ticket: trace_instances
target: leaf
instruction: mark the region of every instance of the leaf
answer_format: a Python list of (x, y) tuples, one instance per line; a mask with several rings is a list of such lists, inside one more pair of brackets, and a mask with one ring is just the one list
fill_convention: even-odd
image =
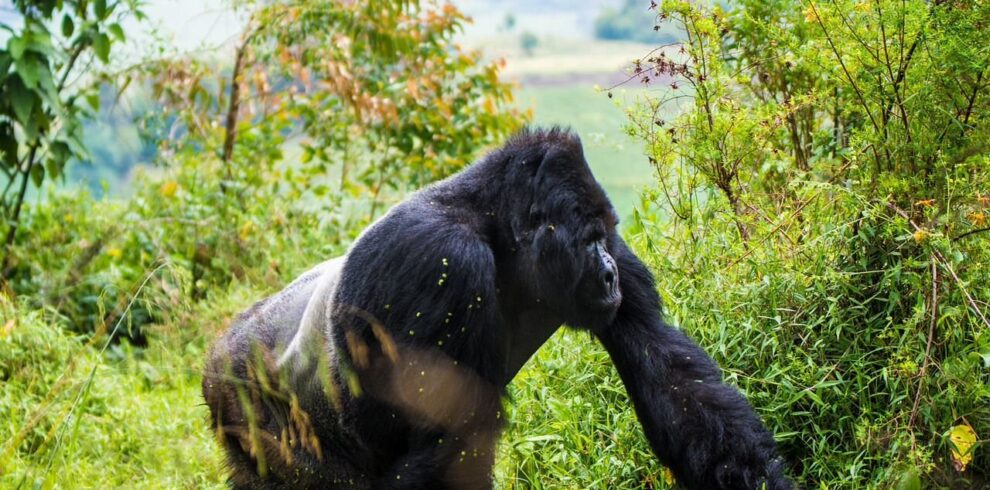
[(72, 18), (67, 12), (63, 17), (62, 21), (61, 28), (62, 33), (66, 38), (71, 37), (74, 31), (74, 23)]
[(36, 186), (40, 186), (44, 180), (45, 174), (45, 169), (43, 165), (39, 164), (36, 164), (31, 167), (30, 174), (33, 182)]
[(109, 37), (104, 33), (98, 33), (93, 40), (93, 46), (95, 53), (100, 60), (105, 63), (109, 62), (110, 41)]
[(178, 189), (178, 185), (176, 181), (170, 180), (161, 184), (159, 189), (159, 193), (165, 198), (169, 198), (173, 197), (176, 193)]
[(61, 166), (65, 164), (65, 160), (61, 160), (54, 156), (46, 160), (45, 164), (46, 170), (49, 176), (53, 179), (58, 179), (61, 175)]
[(0, 160), (7, 168), (17, 166), (17, 155), (18, 145), (13, 126), (10, 121), (2, 121), (0, 124)]
[(899, 478), (895, 487), (896, 490), (921, 490), (920, 472), (918, 468), (906, 468)]
[(0, 51), (0, 84), (2, 84), (8, 73), (10, 65), (14, 62), (12, 58), (7, 52)]
[(41, 75), (40, 70), (41, 68), (33, 55), (31, 56), (24, 56), (17, 59), (15, 69), (23, 82), (25, 87), (30, 90), (34, 90), (37, 86)]
[(966, 467), (973, 459), (973, 450), (977, 440), (977, 435), (971, 426), (964, 424), (954, 426), (949, 432), (953, 464), (956, 470), (960, 472), (965, 471)]
[(94, 112), (99, 111), (100, 105), (100, 97), (98, 92), (92, 92), (85, 95), (86, 102)]
[(7, 48), (11, 55), (15, 60), (20, 59), (24, 52), (26, 48), (26, 44), (25, 40), (21, 37), (13, 37), (8, 41)]
[(108, 26), (108, 29), (111, 35), (113, 35), (117, 40), (121, 41), (125, 41), (126, 37), (122, 27), (117, 22)]
[(12, 104), (17, 121), (23, 126), (28, 126), (31, 122), (31, 117), (37, 98), (35, 94), (27, 89), (21, 79), (17, 78), (12, 78), (7, 85), (9, 91), (10, 103)]
[(104, 19), (107, 14), (107, 7), (106, 0), (94, 0), (93, 7), (95, 16), (99, 19)]
[(662, 476), (664, 481), (667, 486), (673, 486), (675, 482), (675, 478), (671, 470), (667, 467), (662, 467)]

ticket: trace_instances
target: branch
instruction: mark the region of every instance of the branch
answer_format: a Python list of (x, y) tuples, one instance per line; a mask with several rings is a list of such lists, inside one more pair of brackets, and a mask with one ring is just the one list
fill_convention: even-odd
[(859, 98), (862, 106), (866, 112), (874, 127), (879, 132), (880, 128), (872, 112), (869, 107), (863, 94), (848, 70), (844, 61), (833, 41), (831, 35), (826, 27), (818, 10), (813, 1), (809, 1), (809, 5), (814, 12), (815, 18), (822, 30), (830, 47), (841, 67), (847, 79)]
[[(938, 250), (933, 250), (933, 254), (938, 260), (951, 274), (977, 316), (987, 327), (990, 327), (990, 322), (979, 308), (975, 301), (964, 286), (962, 281), (955, 272), (950, 264)], [(887, 206), (907, 220), (916, 231), (923, 231), (909, 216), (907, 213), (892, 203), (888, 202)]]
[(951, 239), (951, 241), (957, 241), (968, 236), (979, 233), (983, 232), (990, 231), (990, 226), (985, 228), (975, 229), (961, 234)]
[(919, 383), (908, 422), (908, 427), (912, 427), (917, 415), (923, 390), (923, 381), (930, 363), (930, 357), (935, 331), (937, 317), (938, 297), (937, 293), (938, 289), (937, 261), (933, 255), (931, 267), (932, 281), (931, 318), (927, 339), (924, 359), (919, 374)]

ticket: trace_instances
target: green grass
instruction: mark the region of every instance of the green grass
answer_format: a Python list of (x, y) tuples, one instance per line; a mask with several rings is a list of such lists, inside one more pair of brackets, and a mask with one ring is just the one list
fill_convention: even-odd
[(207, 411), (200, 394), (200, 371), (208, 339), (220, 324), (219, 316), (200, 311), (156, 329), (154, 342), (146, 349), (134, 349), (125, 344), (111, 346), (104, 355), (99, 354), (103, 339), (89, 344), (67, 330), (63, 322), (52, 313), (16, 307), (0, 294), (0, 358), (0, 474), (0, 488), (225, 488), (221, 454), (209, 429)]
[(508, 405), (509, 424), (500, 441), (496, 472), (496, 487), (506, 489), (608, 489), (669, 488), (663, 483), (662, 468), (649, 448), (620, 379), (604, 349), (587, 334), (563, 329), (553, 336), (527, 364), (510, 386), (511, 401)]
[[(18, 307), (0, 295), (0, 314), (13, 322), (0, 326), (0, 379), (4, 384), (0, 401), (0, 488), (190, 488), (225, 488), (222, 455), (208, 426), (208, 413), (200, 394), (200, 370), (209, 342), (233, 314), (264, 293), (245, 286), (235, 286), (189, 311), (182, 311), (152, 332), (153, 341), (147, 349), (135, 349), (123, 344), (111, 347), (101, 358), (102, 341), (87, 343), (67, 330), (53, 314)], [(619, 379), (603, 349), (585, 334), (563, 331), (554, 336), (517, 377), (510, 389), (511, 400), (507, 405), (509, 422), (500, 443), (495, 487), (507, 489), (602, 488), (662, 488), (660, 469), (648, 448)]]

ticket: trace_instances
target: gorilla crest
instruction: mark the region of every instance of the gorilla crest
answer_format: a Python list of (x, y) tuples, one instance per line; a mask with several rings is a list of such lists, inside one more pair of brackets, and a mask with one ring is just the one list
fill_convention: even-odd
[(603, 344), (618, 370), (654, 452), (684, 486), (697, 489), (790, 489), (772, 437), (739, 391), (722, 383), (718, 366), (682, 332), (665, 324), (652, 275), (617, 234), (615, 211), (587, 165), (579, 138), (567, 130), (526, 130), (458, 174), (413, 194), (364, 231), (345, 256), (332, 259), (305, 273), (280, 292), (252, 306), (215, 344), (208, 359), (202, 386), (214, 428), (226, 452), (234, 488), (490, 489), (496, 439), (504, 419), (501, 405), (506, 386), (537, 349), (563, 324), (588, 331)]

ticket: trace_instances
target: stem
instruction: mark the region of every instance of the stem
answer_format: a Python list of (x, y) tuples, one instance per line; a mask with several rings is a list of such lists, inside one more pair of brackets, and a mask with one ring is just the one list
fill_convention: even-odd
[(813, 1), (808, 3), (813, 10), (815, 18), (823, 32), (829, 45), (841, 67), (844, 74), (860, 100), (861, 105), (871, 121), (875, 129), (879, 131), (880, 127), (868, 105), (864, 96), (848, 69), (842, 57), (833, 41), (830, 33), (826, 27), (816, 6)]
[[(31, 175), (31, 171), (36, 163), (37, 152), (40, 146), (42, 135), (38, 135), (38, 139), (33, 142), (26, 160), (27, 165), (22, 174), (23, 181), (13, 204), (13, 210), (9, 217), (10, 224), (5, 237), (3, 249), (4, 253), (3, 258), (0, 262), (0, 279), (6, 279), (8, 275), (8, 269), (12, 246), (14, 242), (19, 223), (19, 219)], [(82, 43), (78, 43), (63, 68), (64, 70), (56, 88), (56, 94), (61, 94), (65, 87), (69, 76), (75, 64), (86, 46)], [(19, 172), (14, 171), (2, 196), (5, 210), (10, 209), (6, 204), (6, 195), (8, 190)]]
[(229, 164), (236, 138), (236, 127), (239, 110), (240, 100), (240, 85), (238, 82), (243, 66), (244, 60), (244, 56), (248, 39), (247, 39), (237, 48), (233, 72), (231, 78), (231, 87), (225, 126), (225, 137), (221, 157), (221, 159), (225, 164), (225, 170), (229, 181), (232, 177)]
[(23, 178), (19, 192), (14, 204), (13, 212), (10, 218), (10, 225), (7, 231), (4, 243), (4, 256), (2, 262), (0, 262), (0, 277), (7, 278), (9, 261), (11, 255), (12, 247), (15, 238), (19, 223), (19, 216), (21, 212), (26, 192), (31, 176), (31, 171), (36, 162), (35, 161), (36, 154), (40, 143), (37, 140), (32, 146), (27, 161), (27, 166), (23, 174)]
[(913, 426), (920, 406), (920, 401), (923, 391), (924, 381), (930, 361), (930, 357), (935, 331), (937, 316), (938, 298), (937, 294), (938, 286), (937, 261), (933, 255), (931, 264), (932, 272), (932, 288), (931, 311), (931, 319), (927, 339), (924, 359), (923, 364), (919, 373), (919, 383), (913, 404), (908, 423), (909, 428)]

